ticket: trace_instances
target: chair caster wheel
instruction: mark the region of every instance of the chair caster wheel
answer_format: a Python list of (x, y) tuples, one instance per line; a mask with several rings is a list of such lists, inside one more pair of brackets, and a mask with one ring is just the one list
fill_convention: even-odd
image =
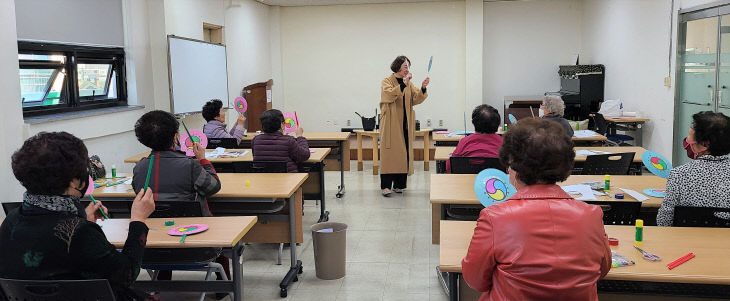
[(287, 296), (287, 290), (285, 289), (281, 289), (280, 293), (280, 297), (282, 298), (286, 298)]

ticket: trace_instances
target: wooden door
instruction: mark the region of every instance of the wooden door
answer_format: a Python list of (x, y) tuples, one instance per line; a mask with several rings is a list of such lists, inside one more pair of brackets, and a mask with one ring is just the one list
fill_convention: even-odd
[(274, 81), (270, 79), (269, 81), (256, 83), (244, 87), (242, 93), (243, 97), (247, 100), (248, 108), (246, 116), (248, 125), (247, 130), (251, 132), (262, 130), (261, 123), (259, 117), (266, 110), (271, 108), (271, 103), (267, 103), (267, 90), (270, 91)]

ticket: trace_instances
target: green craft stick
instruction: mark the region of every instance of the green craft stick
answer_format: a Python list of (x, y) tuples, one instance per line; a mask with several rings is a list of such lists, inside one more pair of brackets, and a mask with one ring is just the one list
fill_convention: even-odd
[(190, 140), (194, 142), (199, 142), (199, 140), (196, 136), (192, 136), (186, 126), (184, 122), (184, 121), (181, 120), (182, 125), (183, 125), (186, 132)]
[[(101, 207), (99, 207), (99, 210), (106, 219), (109, 219), (109, 216), (105, 213)], [(94, 197), (91, 194), (89, 195), (91, 199), (96, 206), (97, 202)]]
[[(148, 170), (143, 191), (146, 191), (149, 185), (149, 181), (151, 172), (152, 169), (155, 156), (154, 154), (150, 156), (150, 162), (148, 168)], [(143, 193), (144, 195), (144, 192)]]
[(182, 237), (179, 242), (182, 243), (184, 242), (187, 236), (186, 234), (183, 234)]

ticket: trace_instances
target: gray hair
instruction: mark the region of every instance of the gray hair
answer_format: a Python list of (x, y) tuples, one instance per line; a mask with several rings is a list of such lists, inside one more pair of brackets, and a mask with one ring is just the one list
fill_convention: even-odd
[(545, 113), (546, 115), (550, 113), (561, 116), (563, 116), (565, 107), (564, 103), (561, 97), (557, 95), (546, 95), (544, 98), (545, 107), (546, 111)]

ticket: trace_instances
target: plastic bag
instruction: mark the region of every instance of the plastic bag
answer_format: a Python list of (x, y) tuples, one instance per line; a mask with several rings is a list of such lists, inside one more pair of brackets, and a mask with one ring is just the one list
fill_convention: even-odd
[(597, 112), (599, 113), (606, 117), (617, 117), (622, 116), (623, 112), (623, 106), (621, 101), (619, 100), (605, 100), (601, 105), (601, 109)]

